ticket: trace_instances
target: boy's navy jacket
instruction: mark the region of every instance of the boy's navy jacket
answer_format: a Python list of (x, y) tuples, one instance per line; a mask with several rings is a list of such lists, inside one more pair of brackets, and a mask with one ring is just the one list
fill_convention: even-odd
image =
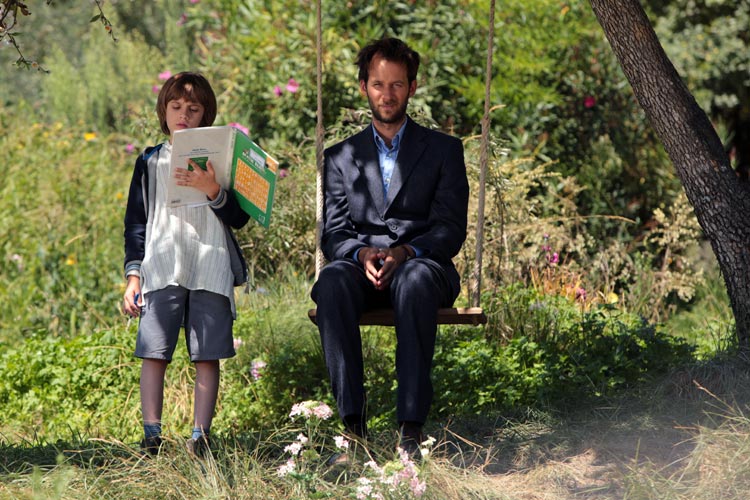
[[(139, 269), (145, 253), (146, 228), (150, 216), (153, 212), (154, 208), (152, 203), (155, 198), (155, 183), (149, 183), (149, 178), (154, 178), (158, 153), (161, 144), (154, 147), (150, 147), (140, 154), (136, 162), (130, 186), (124, 223), (125, 257), (125, 274), (132, 269)], [(223, 198), (218, 206), (210, 206), (214, 212), (223, 223), (227, 240), (227, 245), (230, 255), (230, 260), (235, 286), (239, 286), (248, 281), (248, 274), (247, 265), (242, 253), (239, 244), (230, 228), (241, 229), (251, 217), (242, 210), (233, 193), (222, 188), (219, 198)]]

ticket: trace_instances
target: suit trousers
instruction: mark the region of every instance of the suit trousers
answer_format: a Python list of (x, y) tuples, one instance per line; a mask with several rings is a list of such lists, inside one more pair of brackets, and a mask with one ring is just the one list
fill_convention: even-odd
[(397, 421), (425, 422), (432, 402), (433, 391), (430, 373), (432, 365), (437, 328), (437, 310), (441, 307), (450, 307), (458, 295), (447, 276), (447, 271), (431, 259), (415, 258), (405, 262), (396, 270), (389, 289), (378, 292), (368, 279), (362, 266), (352, 260), (339, 260), (331, 262), (322, 269), (310, 295), (317, 305), (317, 320), (323, 350), (333, 392), (341, 418), (357, 415), (366, 416), (366, 402), (362, 348), (359, 318), (365, 310), (380, 307), (393, 307), (396, 339), (397, 409)]

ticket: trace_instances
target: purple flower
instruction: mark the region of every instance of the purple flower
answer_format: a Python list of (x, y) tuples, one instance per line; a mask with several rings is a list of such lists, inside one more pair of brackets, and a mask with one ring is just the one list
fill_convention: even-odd
[(583, 101), (583, 104), (585, 108), (590, 108), (594, 107), (596, 103), (596, 99), (592, 96), (586, 96)]
[(125, 149), (126, 153), (130, 154), (134, 152), (135, 148), (135, 147), (132, 143), (128, 143), (125, 147)]
[(294, 78), (290, 78), (286, 86), (286, 90), (290, 92), (291, 93), (295, 93), (299, 90), (299, 85)]
[(559, 254), (556, 252), (555, 252), (550, 255), (548, 253), (547, 258), (547, 259), (550, 264), (557, 264), (559, 261)]
[(283, 91), (280, 86), (276, 85), (273, 90), (274, 94), (278, 97), (280, 97), (283, 93)]
[(172, 75), (171, 71), (167, 70), (158, 74), (158, 79), (162, 81), (165, 81), (169, 79)]
[(239, 123), (235, 122), (232, 122), (228, 124), (228, 125), (237, 129), (243, 132), (244, 134), (249, 136), (249, 129)]
[(286, 168), (280, 168), (278, 174), (279, 178), (284, 178), (288, 176), (289, 174), (289, 170)]

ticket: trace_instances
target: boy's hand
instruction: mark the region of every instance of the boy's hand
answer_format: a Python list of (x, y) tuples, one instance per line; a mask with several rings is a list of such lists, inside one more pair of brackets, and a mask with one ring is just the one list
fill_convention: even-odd
[(141, 312), (143, 301), (140, 284), (140, 277), (132, 275), (128, 276), (128, 280), (125, 293), (123, 299), (123, 307), (122, 305), (123, 312), (131, 317), (139, 317)]
[(185, 168), (176, 168), (174, 175), (179, 186), (187, 186), (195, 188), (206, 194), (212, 200), (216, 199), (220, 192), (221, 188), (215, 179), (215, 171), (210, 160), (206, 164), (206, 170), (204, 170), (195, 162), (190, 158), (188, 162), (192, 167), (192, 171)]

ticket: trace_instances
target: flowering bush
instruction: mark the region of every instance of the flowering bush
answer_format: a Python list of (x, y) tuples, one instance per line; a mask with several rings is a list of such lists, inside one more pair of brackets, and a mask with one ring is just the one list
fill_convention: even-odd
[[(292, 421), (302, 420), (305, 432), (299, 432), (291, 443), (284, 447), (285, 461), (277, 468), (277, 476), (285, 480), (296, 493), (317, 491), (323, 489), (336, 488), (337, 493), (344, 489), (346, 496), (360, 500), (393, 500), (411, 498), (419, 498), (425, 493), (427, 486), (426, 481), (420, 477), (420, 468), (404, 450), (399, 447), (397, 459), (388, 461), (381, 466), (371, 458), (362, 466), (361, 475), (354, 483), (337, 484), (328, 482), (324, 473), (326, 466), (320, 452), (325, 449), (325, 433), (320, 428), (320, 424), (334, 415), (331, 408), (323, 402), (310, 400), (294, 404), (289, 414)], [(330, 453), (346, 453), (350, 451), (350, 443), (344, 435), (334, 435), (333, 440), (335, 447)], [(428, 456), (435, 440), (430, 438), (422, 444), (421, 454), (423, 458)]]

